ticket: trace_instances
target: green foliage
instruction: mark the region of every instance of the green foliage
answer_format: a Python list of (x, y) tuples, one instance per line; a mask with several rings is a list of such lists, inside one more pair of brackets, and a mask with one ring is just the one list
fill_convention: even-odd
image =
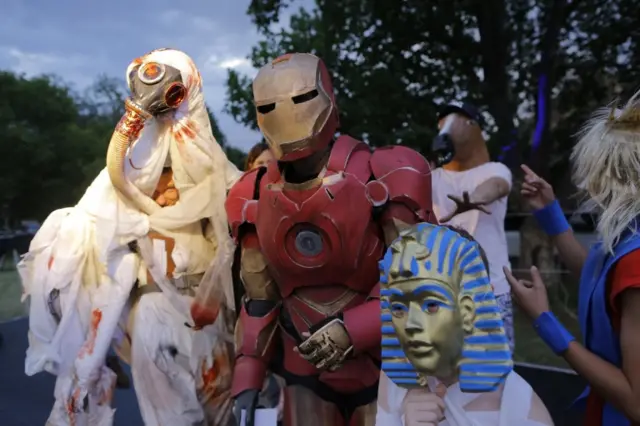
[[(0, 186), (4, 189), (0, 195), (0, 215), (15, 221), (27, 219), (44, 219), (52, 210), (75, 204), (105, 164), (107, 146), (114, 128), (124, 111), (124, 100), (127, 95), (127, 87), (121, 80), (102, 76), (82, 95), (75, 94), (53, 77), (44, 76), (30, 79), (8, 72), (0, 71)], [(226, 141), (213, 115), (209, 112), (213, 134), (220, 144), (224, 147), (232, 161), (242, 165), (244, 152), (225, 145)]]
[(217, 141), (223, 149), (229, 160), (233, 163), (240, 169), (242, 169), (244, 165), (244, 161), (246, 157), (246, 153), (239, 149), (229, 145), (227, 145), (226, 136), (222, 132), (213, 114), (207, 106), (207, 110), (211, 124), (212, 132)]
[(224, 149), (226, 155), (229, 160), (238, 167), (239, 170), (243, 170), (246, 157), (247, 157), (247, 153), (237, 148), (230, 146), (226, 146)]
[(207, 113), (209, 117), (210, 122), (213, 136), (216, 140), (220, 146), (225, 147), (227, 146), (226, 136), (222, 132), (215, 117), (207, 105)]
[(77, 106), (66, 88), (54, 85), (49, 77), (42, 77), (29, 80), (6, 72), (0, 72), (0, 172), (0, 184), (3, 188), (0, 198), (0, 205), (10, 217), (30, 218), (34, 216), (41, 217), (50, 209), (51, 204), (58, 206), (73, 204), (78, 194), (69, 182), (79, 182), (83, 180), (82, 166), (87, 160), (86, 140), (87, 132), (78, 126), (77, 119), (79, 114)]
[[(531, 159), (530, 144), (535, 125), (539, 75), (544, 74), (549, 78), (551, 107), (542, 148), (535, 152), (547, 163), (566, 169), (566, 159), (573, 143), (573, 135), (592, 110), (611, 101), (617, 94), (636, 87), (640, 71), (640, 38), (631, 36), (640, 28), (639, 0), (597, 0), (573, 1), (531, 0), (395, 1), (363, 0), (316, 0), (313, 10), (300, 9), (291, 15), (288, 29), (278, 25), (284, 7), (295, 7), (295, 0), (252, 0), (248, 12), (263, 37), (252, 50), (250, 60), (256, 68), (286, 52), (312, 52), (323, 58), (332, 73), (342, 120), (342, 131), (376, 145), (403, 143), (426, 153), (435, 132), (437, 105), (453, 98), (470, 99), (490, 113), (490, 147), (494, 155), (515, 139), (514, 165), (524, 158)], [(227, 82), (227, 110), (238, 122), (257, 128), (249, 78), (230, 70)]]

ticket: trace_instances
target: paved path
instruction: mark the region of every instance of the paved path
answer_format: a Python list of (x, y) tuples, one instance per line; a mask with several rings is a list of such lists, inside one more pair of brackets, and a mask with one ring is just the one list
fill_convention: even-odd
[[(7, 323), (0, 324), (0, 332), (3, 336), (3, 341), (0, 347), (0, 426), (43, 426), (47, 420), (53, 401), (54, 376), (47, 373), (41, 373), (29, 378), (24, 373), (24, 358), (27, 345), (27, 320), (23, 319)], [(115, 394), (115, 426), (143, 426), (135, 396), (134, 390), (117, 390)]]
[(586, 386), (586, 382), (580, 377), (574, 374), (568, 374), (560, 372), (556, 369), (533, 368), (528, 366), (517, 365), (516, 370), (533, 388), (543, 401), (547, 407), (553, 419), (556, 426), (578, 426), (582, 425), (582, 416), (580, 411), (571, 407), (576, 398), (580, 395)]
[[(54, 377), (45, 372), (28, 378), (24, 373), (24, 356), (27, 345), (27, 319), (0, 324), (0, 332), (3, 336), (3, 341), (0, 345), (0, 426), (44, 426), (53, 402)], [(579, 376), (520, 366), (515, 369), (530, 383), (546, 404), (554, 419), (556, 426), (576, 426), (581, 424), (580, 416), (566, 409), (584, 387), (584, 382)], [(143, 426), (133, 390), (117, 390), (115, 396), (116, 415), (115, 426)]]

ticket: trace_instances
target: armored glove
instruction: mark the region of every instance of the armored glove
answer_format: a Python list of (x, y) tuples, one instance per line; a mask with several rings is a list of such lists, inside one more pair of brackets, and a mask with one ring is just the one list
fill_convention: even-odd
[(353, 347), (352, 343), (341, 316), (330, 317), (310, 328), (308, 333), (301, 334), (307, 339), (296, 348), (300, 355), (320, 370), (334, 371), (340, 368), (346, 359), (353, 351)]

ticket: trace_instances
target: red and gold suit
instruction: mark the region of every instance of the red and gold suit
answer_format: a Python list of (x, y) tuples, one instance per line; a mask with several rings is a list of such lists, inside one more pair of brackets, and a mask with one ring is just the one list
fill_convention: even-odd
[(284, 426), (374, 425), (381, 350), (378, 261), (401, 227), (423, 221), (432, 221), (430, 168), (424, 157), (409, 148), (396, 146), (371, 150), (367, 144), (347, 136), (334, 137), (339, 122), (330, 77), (322, 61), (311, 54), (289, 54), (275, 60), (260, 70), (253, 84), (259, 126), (278, 161), (244, 175), (230, 191), (225, 204), (232, 232), (241, 245), (241, 276), (246, 293), (236, 330), (237, 354), (232, 390), (237, 405), (242, 395), (261, 388), (268, 368), (286, 379)]

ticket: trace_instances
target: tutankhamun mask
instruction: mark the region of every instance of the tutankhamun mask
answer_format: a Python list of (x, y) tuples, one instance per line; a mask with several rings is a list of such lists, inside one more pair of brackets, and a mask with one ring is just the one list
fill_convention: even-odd
[(403, 387), (426, 386), (426, 375), (443, 379), (458, 379), (462, 392), (486, 392), (496, 390), (513, 367), (512, 359), (499, 310), (481, 254), (479, 245), (446, 227), (423, 223), (404, 230), (389, 248), (381, 262), (382, 371), (396, 384)]

